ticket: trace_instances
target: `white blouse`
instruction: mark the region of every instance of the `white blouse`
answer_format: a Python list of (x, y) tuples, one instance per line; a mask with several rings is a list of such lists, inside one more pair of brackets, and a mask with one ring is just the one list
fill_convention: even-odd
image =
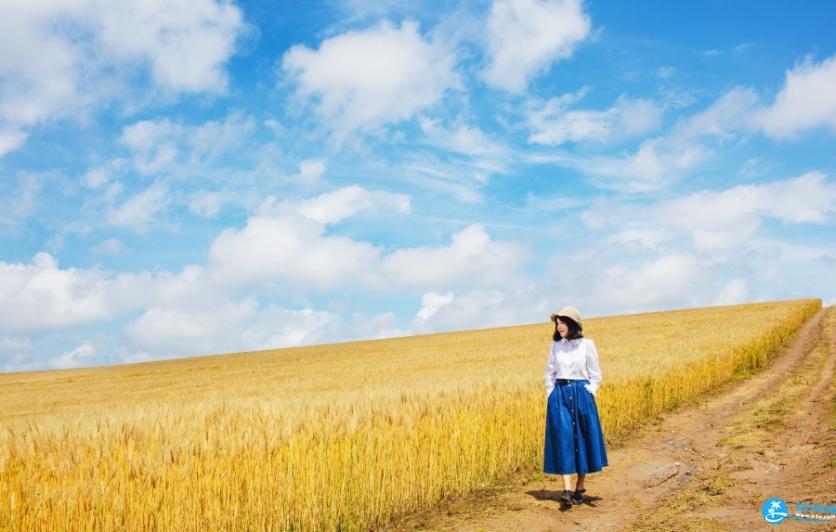
[(545, 375), (546, 398), (550, 395), (555, 385), (554, 381), (559, 378), (564, 379), (588, 379), (589, 383), (584, 386), (594, 396), (602, 379), (597, 350), (593, 341), (585, 338), (571, 340), (562, 339), (558, 342), (553, 341), (549, 352)]

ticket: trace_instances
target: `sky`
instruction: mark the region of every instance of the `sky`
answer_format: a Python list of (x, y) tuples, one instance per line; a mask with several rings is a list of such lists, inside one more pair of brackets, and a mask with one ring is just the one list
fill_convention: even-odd
[(39, 0), (34, 2), (0, 1), (0, 372), (99, 366), (197, 355), (545, 322), (560, 306), (575, 305), (585, 317), (797, 298), (836, 302), (836, 4), (832, 2), (627, 2), (586, 0), (404, 1)]

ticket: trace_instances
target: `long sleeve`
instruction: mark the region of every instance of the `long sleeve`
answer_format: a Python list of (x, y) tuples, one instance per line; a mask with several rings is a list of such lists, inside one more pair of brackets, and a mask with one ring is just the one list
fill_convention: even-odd
[(554, 346), (553, 342), (549, 350), (545, 373), (545, 385), (546, 397), (547, 399), (552, 392), (555, 385), (554, 382), (556, 378), (557, 372), (556, 356)]
[(595, 344), (592, 340), (587, 340), (587, 371), (590, 383), (587, 386), (587, 390), (594, 395), (595, 395), (602, 379), (602, 375), (599, 362), (599, 358)]

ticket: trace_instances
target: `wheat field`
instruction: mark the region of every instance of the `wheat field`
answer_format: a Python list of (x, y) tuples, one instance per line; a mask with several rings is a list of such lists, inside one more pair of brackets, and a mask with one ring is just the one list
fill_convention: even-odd
[[(554, 325), (549, 322), (519, 326), (74, 370), (0, 374), (0, 530), (367, 530), (386, 523), (392, 516), (433, 506), (442, 498), (482, 487), (517, 470), (542, 467), (545, 402), (543, 374)], [(772, 353), (821, 307), (821, 300), (798, 300), (585, 319), (585, 334), (596, 341), (604, 379), (596, 398), (607, 442), (616, 443), (638, 424), (766, 363)]]

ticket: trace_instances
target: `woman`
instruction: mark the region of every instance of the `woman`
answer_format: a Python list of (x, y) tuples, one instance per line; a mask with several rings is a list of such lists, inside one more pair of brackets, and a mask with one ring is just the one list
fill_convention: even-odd
[[(545, 373), (547, 409), (545, 436), (544, 473), (563, 475), (564, 489), (559, 500), (568, 504), (579, 504), (583, 503), (584, 481), (587, 473), (600, 471), (608, 464), (602, 431), (594, 397), (602, 379), (597, 351), (593, 341), (583, 337), (580, 313), (573, 307), (565, 307), (550, 317), (556, 324)], [(578, 474), (575, 490), (571, 492), (571, 476), (574, 472)]]

